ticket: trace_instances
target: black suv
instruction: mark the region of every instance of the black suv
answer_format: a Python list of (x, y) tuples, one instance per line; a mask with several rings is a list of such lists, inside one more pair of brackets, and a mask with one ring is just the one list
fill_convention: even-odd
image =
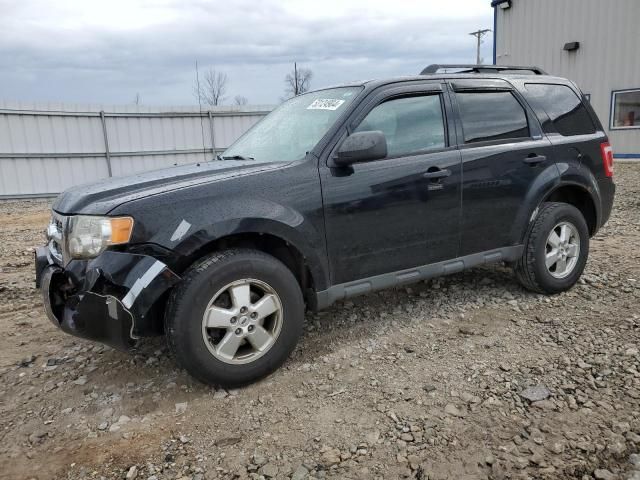
[(278, 368), (294, 348), (302, 331), (305, 308), (318, 311), (344, 298), (454, 272), (489, 262), (508, 262), (525, 288), (550, 295), (573, 287), (588, 261), (589, 240), (609, 218), (614, 195), (613, 154), (605, 133), (588, 101), (571, 81), (550, 76), (535, 67), (453, 66), (457, 73), (439, 73), (442, 66), (429, 66), (418, 76), (366, 82), (319, 90), (292, 98), (270, 113), (215, 160), (102, 181), (68, 190), (56, 199), (47, 233), (49, 244), (36, 250), (36, 283), (42, 290), (48, 318), (63, 331), (124, 349), (133, 348), (141, 337), (164, 333), (178, 362), (195, 377), (206, 383), (234, 386), (253, 382)]

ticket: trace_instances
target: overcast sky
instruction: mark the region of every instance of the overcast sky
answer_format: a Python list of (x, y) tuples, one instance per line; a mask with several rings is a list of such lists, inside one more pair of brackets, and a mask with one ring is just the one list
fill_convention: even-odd
[[(417, 73), (430, 62), (475, 62), (475, 38), (467, 33), (480, 28), (492, 28), (493, 11), (488, 0), (160, 0), (0, 0), (0, 98), (7, 100), (128, 104), (139, 94), (144, 105), (184, 105), (197, 103), (192, 92), (197, 58), (201, 72), (212, 67), (228, 75), (227, 103), (232, 103), (234, 95), (243, 95), (253, 104), (276, 103), (284, 94), (284, 78), (294, 62), (313, 71), (312, 89), (349, 81)], [(493, 39), (489, 33), (481, 50), (485, 61), (490, 63)]]

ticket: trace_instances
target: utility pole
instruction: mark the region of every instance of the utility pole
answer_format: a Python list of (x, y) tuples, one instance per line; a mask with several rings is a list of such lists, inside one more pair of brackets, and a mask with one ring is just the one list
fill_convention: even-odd
[(477, 48), (476, 63), (478, 66), (481, 62), (480, 55), (480, 50), (481, 40), (487, 33), (491, 32), (491, 29), (480, 29), (478, 30), (469, 34), (477, 38)]
[(294, 96), (296, 96), (299, 94), (298, 89), (298, 81), (297, 68), (297, 64), (298, 63), (294, 62), (294, 83), (295, 81), (294, 88)]

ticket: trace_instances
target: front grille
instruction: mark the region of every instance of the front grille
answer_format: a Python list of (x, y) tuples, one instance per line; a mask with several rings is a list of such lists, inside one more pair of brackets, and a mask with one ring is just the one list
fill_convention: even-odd
[(53, 211), (52, 217), (47, 229), (48, 249), (54, 261), (59, 264), (63, 264), (63, 250), (65, 219)]

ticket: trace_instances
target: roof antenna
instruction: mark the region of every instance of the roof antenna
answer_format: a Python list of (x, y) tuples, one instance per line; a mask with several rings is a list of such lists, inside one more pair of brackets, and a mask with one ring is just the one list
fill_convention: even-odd
[(196, 81), (197, 93), (199, 108), (201, 128), (201, 134), (203, 150), (203, 161), (205, 162), (207, 161), (206, 150), (204, 135), (203, 117), (202, 113), (201, 92), (198, 66), (198, 62), (196, 59), (195, 63), (196, 75)]

